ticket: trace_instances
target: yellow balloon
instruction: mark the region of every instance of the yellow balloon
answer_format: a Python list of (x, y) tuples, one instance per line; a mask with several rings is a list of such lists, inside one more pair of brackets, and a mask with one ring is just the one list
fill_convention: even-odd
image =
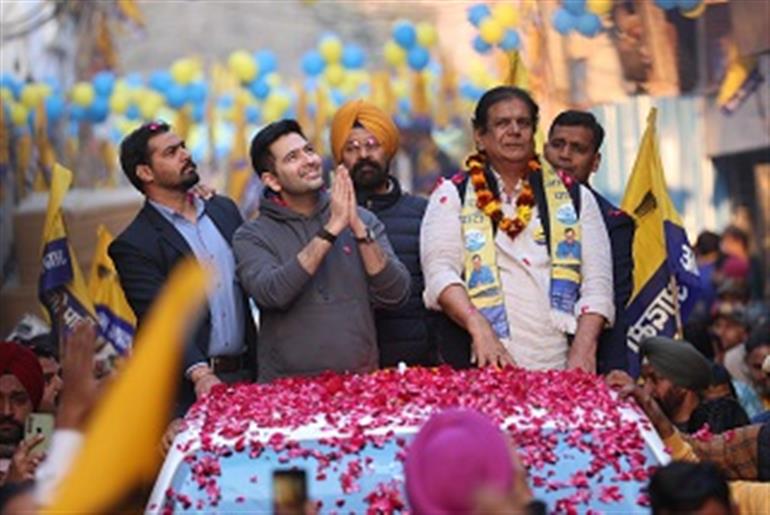
[(192, 82), (195, 77), (197, 69), (196, 63), (192, 58), (177, 59), (172, 65), (170, 72), (175, 81), (180, 84), (184, 85)]
[(111, 112), (121, 114), (125, 113), (128, 107), (130, 102), (129, 95), (126, 91), (115, 90), (111, 96), (109, 101), (109, 105)]
[(495, 18), (489, 17), (482, 21), (479, 27), (479, 33), (482, 39), (487, 43), (491, 45), (498, 44), (504, 38), (504, 28)]
[[(505, 28), (513, 28), (519, 23), (519, 14), (515, 7), (508, 3), (500, 3), (494, 5), (491, 10), (492, 16), (497, 22)], [(609, 0), (611, 4), (611, 0)]]
[(0, 90), (0, 98), (3, 102), (8, 103), (12, 102), (13, 100), (13, 93), (10, 89), (5, 87), (1, 87)]
[(586, 9), (590, 12), (600, 16), (606, 15), (611, 11), (613, 4), (612, 0), (587, 0), (586, 5)]
[(340, 60), (343, 52), (343, 44), (336, 36), (328, 36), (323, 38), (319, 44), (319, 52), (325, 60), (327, 64), (336, 63)]
[(263, 120), (267, 123), (280, 119), (282, 117), (283, 111), (277, 106), (273, 104), (265, 104), (262, 111)]
[(344, 78), (344, 79), (338, 88), (344, 95), (349, 96), (353, 94), (356, 90), (358, 86), (356, 79), (354, 75), (348, 72)]
[(706, 2), (702, 2), (692, 10), (686, 11), (679, 10), (682, 16), (692, 19), (698, 18), (702, 15), (706, 8)]
[(29, 111), (23, 104), (14, 102), (10, 106), (10, 116), (13, 123), (17, 126), (21, 126), (26, 124), (28, 120), (28, 115)]
[(429, 48), (434, 46), (437, 41), (438, 36), (435, 26), (427, 22), (421, 22), (416, 25), (416, 33), (417, 41), (422, 47)]
[(20, 98), (22, 104), (29, 109), (35, 109), (43, 100), (43, 93), (37, 84), (28, 84), (23, 87)]
[(331, 86), (336, 87), (340, 85), (345, 78), (345, 71), (343, 67), (339, 64), (335, 63), (327, 66), (324, 72), (324, 75), (327, 81)]
[(228, 66), (231, 72), (242, 82), (250, 82), (257, 76), (258, 70), (258, 66), (254, 58), (250, 53), (243, 50), (239, 50), (230, 54), (228, 61)]
[(401, 46), (392, 40), (386, 42), (384, 49), (384, 57), (387, 63), (394, 67), (398, 67), (404, 65), (406, 61), (406, 53)]
[(92, 84), (88, 82), (79, 82), (74, 85), (71, 91), (71, 96), (73, 103), (82, 107), (86, 107), (90, 105), (95, 97), (95, 93)]
[(392, 83), (392, 88), (394, 93), (397, 98), (403, 98), (409, 95), (409, 86), (405, 81), (401, 80), (397, 80)]
[(156, 115), (163, 103), (163, 98), (153, 92), (141, 96), (138, 103), (138, 107), (141, 115), (145, 120), (150, 120), (156, 117)]

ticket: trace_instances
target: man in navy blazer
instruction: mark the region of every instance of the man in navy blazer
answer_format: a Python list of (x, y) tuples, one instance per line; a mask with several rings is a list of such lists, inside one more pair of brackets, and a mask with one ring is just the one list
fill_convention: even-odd
[(164, 122), (151, 122), (143, 125), (127, 136), (121, 144), (120, 153), (121, 166), (129, 180), (146, 198), (145, 204), (132, 222), (110, 245), (109, 254), (115, 263), (123, 289), (140, 325), (171, 270), (183, 257), (192, 256), (214, 268), (216, 272), (215, 284), (208, 294), (208, 304), (185, 345), (182, 383), (175, 411), (177, 416), (182, 416), (197, 398), (208, 393), (215, 384), (253, 379), (256, 368), (256, 332), (248, 301), (235, 276), (235, 263), (231, 247), (232, 235), (243, 221), (237, 206), (228, 198), (215, 195), (206, 200), (188, 192), (199, 180), (196, 166), (182, 139)]
[(597, 373), (604, 373), (618, 369), (638, 374), (638, 358), (627, 346), (628, 323), (625, 314), (625, 308), (633, 291), (633, 268), (632, 245), (635, 229), (635, 223), (631, 216), (619, 209), (591, 187), (589, 181), (590, 175), (598, 169), (601, 157), (599, 150), (604, 138), (604, 130), (591, 113), (582, 111), (564, 111), (557, 116), (552, 123), (544, 150), (545, 157), (554, 168), (572, 176), (592, 192), (597, 201), (610, 238), (613, 262), (613, 282), (616, 319), (614, 326), (604, 330), (600, 337), (597, 358)]

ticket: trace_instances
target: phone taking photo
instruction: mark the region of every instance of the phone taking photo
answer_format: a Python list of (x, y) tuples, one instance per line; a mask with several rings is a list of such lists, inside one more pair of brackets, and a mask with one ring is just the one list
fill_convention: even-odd
[(25, 440), (38, 435), (43, 435), (44, 439), (31, 450), (37, 453), (46, 453), (50, 446), (54, 428), (54, 415), (47, 413), (30, 413), (26, 419), (25, 432)]
[(305, 470), (289, 469), (283, 470), (274, 470), (273, 475), (273, 513), (279, 515), (304, 515), (306, 511), (306, 507), (308, 498), (307, 489), (307, 480)]

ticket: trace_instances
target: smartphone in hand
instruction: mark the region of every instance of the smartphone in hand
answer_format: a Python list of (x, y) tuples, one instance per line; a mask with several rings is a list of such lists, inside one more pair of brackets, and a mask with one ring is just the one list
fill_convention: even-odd
[(43, 435), (44, 439), (32, 449), (36, 453), (46, 453), (49, 449), (54, 429), (54, 415), (47, 413), (30, 413), (27, 418), (25, 428), (25, 440), (38, 435)]
[(306, 507), (308, 499), (306, 474), (304, 470), (291, 469), (279, 470), (274, 470), (272, 479), (273, 483), (273, 513), (277, 515), (304, 515), (306, 512)]

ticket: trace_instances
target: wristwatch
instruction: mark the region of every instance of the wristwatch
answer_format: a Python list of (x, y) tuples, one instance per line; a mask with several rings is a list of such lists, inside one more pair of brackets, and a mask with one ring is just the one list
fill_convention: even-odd
[(354, 238), (357, 243), (361, 243), (366, 244), (371, 243), (375, 241), (375, 236), (373, 231), (370, 227), (366, 227), (365, 234), (365, 236), (361, 238)]
[(334, 244), (338, 236), (330, 232), (323, 227), (321, 227), (316, 235), (322, 239), (327, 241), (332, 244)]

